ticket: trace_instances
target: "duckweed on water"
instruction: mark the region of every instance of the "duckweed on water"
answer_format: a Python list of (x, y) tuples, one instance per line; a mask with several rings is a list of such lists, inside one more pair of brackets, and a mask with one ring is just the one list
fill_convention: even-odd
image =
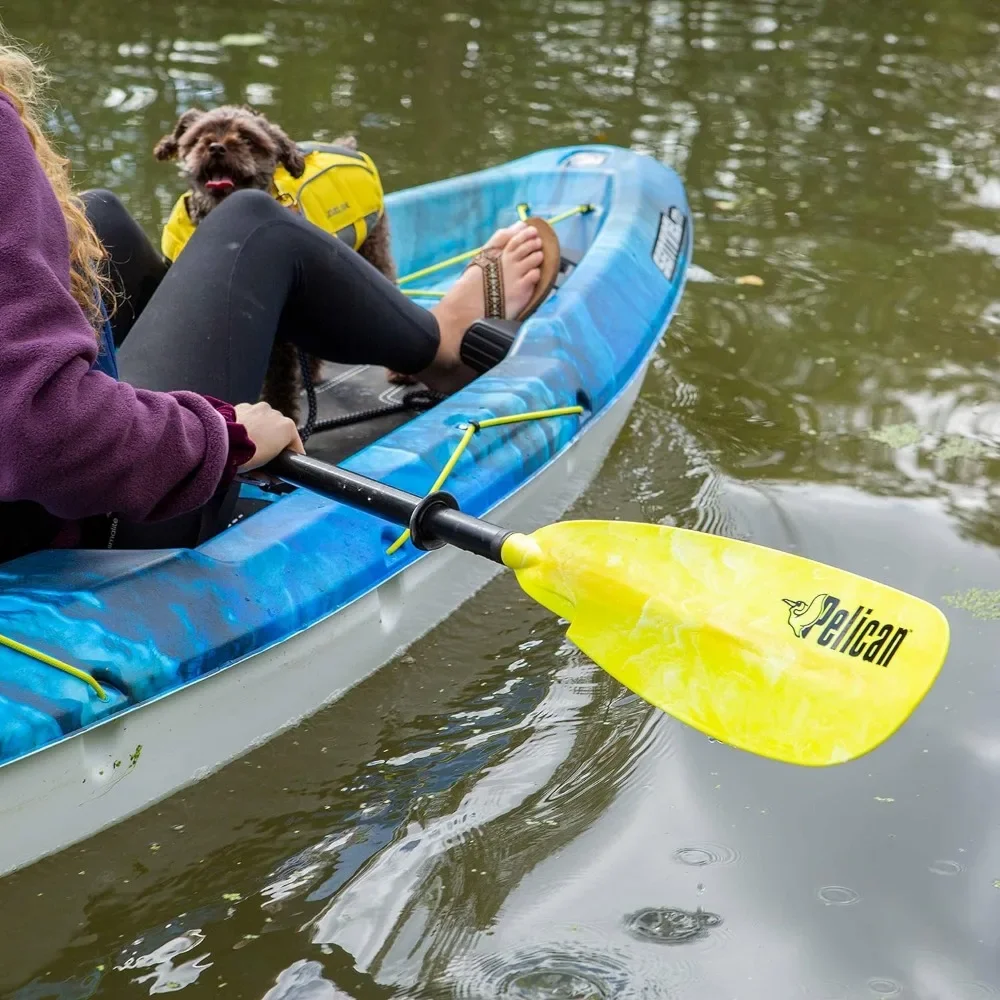
[(940, 459), (963, 458), (977, 458), (986, 454), (988, 450), (986, 446), (978, 440), (957, 435), (951, 435), (946, 437), (940, 446), (933, 451), (934, 455)]
[(879, 442), (894, 448), (901, 448), (918, 443), (925, 436), (923, 431), (916, 423), (908, 422), (897, 424), (887, 425), (878, 429), (874, 429), (869, 432), (869, 437)]
[(986, 591), (979, 588), (973, 588), (957, 594), (943, 596), (942, 600), (948, 605), (967, 611), (975, 617), (985, 620), (1000, 619), (1000, 590)]

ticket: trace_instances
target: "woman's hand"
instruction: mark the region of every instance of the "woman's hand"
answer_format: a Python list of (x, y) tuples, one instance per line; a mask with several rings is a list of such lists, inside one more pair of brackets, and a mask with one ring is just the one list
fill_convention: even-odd
[(265, 402), (251, 403), (242, 403), (235, 406), (237, 421), (243, 425), (256, 448), (253, 458), (239, 469), (241, 473), (259, 468), (276, 457), (286, 448), (298, 454), (306, 454), (294, 421), (280, 413)]

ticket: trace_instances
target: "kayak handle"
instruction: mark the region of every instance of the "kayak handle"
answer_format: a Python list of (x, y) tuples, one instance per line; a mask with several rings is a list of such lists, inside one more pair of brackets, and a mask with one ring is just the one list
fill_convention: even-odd
[(298, 486), (409, 529), (415, 546), (425, 550), (449, 544), (502, 564), (501, 551), (504, 541), (514, 532), (461, 512), (454, 497), (442, 491), (435, 492), (423, 498), (327, 463), (286, 450), (261, 470)]

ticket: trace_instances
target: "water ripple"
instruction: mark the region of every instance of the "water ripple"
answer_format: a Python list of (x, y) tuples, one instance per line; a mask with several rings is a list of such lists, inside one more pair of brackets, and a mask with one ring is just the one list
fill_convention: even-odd
[(660, 908), (648, 907), (627, 916), (624, 922), (627, 930), (634, 936), (643, 940), (666, 944), (681, 944), (706, 937), (708, 932), (722, 924), (722, 916), (700, 909), (692, 911), (666, 907)]
[(867, 985), (870, 991), (880, 997), (893, 997), (898, 995), (902, 990), (902, 985), (890, 978), (876, 977), (868, 980)]
[(928, 870), (932, 873), (945, 876), (952, 876), (957, 875), (965, 870), (965, 866), (958, 862), (951, 860), (936, 860), (929, 866)]
[(673, 854), (674, 859), (684, 865), (699, 867), (719, 864), (728, 865), (735, 863), (741, 859), (741, 854), (736, 849), (716, 844), (702, 844), (677, 849)]
[(626, 961), (609, 953), (596, 953), (590, 950), (558, 949), (540, 946), (507, 956), (495, 955), (455, 958), (449, 970), (449, 976), (454, 978), (454, 1000), (481, 1000), (486, 997), (499, 997), (514, 1000), (610, 1000), (632, 994), (633, 976)]
[(859, 893), (849, 887), (830, 885), (819, 889), (817, 893), (818, 898), (826, 905), (841, 906), (848, 906), (857, 903), (861, 897)]
[(984, 982), (975, 981), (959, 985), (961, 1000), (992, 1000), (1000, 995), (1000, 987)]

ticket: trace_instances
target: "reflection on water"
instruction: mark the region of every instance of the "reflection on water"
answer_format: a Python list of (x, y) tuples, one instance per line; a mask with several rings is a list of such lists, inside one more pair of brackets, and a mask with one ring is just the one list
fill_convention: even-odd
[[(549, 687), (541, 701), (517, 722), (518, 738), (504, 755), (477, 773), (470, 767), (463, 782), (468, 786), (461, 798), (450, 796), (448, 811), (422, 823), (415, 819), (317, 916), (309, 932), (312, 942), (336, 946), (352, 955), (357, 968), (384, 972), (398, 963), (400, 968), (393, 979), (404, 976), (419, 952), (425, 956), (424, 973), (432, 972), (441, 938), (471, 934), (490, 925), (504, 899), (494, 880), (499, 869), (511, 880), (531, 868), (540, 850), (551, 851), (585, 830), (589, 821), (602, 810), (640, 754), (647, 759), (669, 752), (659, 728), (644, 725), (649, 709), (637, 701), (618, 707), (615, 727), (598, 727), (585, 737), (580, 731), (581, 714), (593, 703), (595, 680), (606, 686), (591, 664), (565, 644), (554, 653), (570, 660), (549, 676)], [(452, 875), (447, 893), (442, 891), (445, 873)], [(533, 659), (545, 654), (533, 649)]]
[[(290, 1000), (402, 997), (907, 997), (955, 1000), (996, 996), (1000, 863), (996, 552), (1000, 531), (998, 382), (1000, 169), (996, 148), (1000, 14), (992, 0), (753, 0), (516, 0), (463, 5), (443, 0), (260, 0), (192, 5), (147, 0), (8, 0), (1, 13), (10, 31), (45, 46), (59, 85), (50, 120), (86, 184), (113, 187), (154, 234), (179, 191), (173, 168), (152, 159), (152, 146), (191, 103), (254, 102), (300, 139), (356, 132), (392, 190), (563, 143), (608, 140), (660, 158), (682, 171), (695, 214), (697, 271), (628, 426), (577, 514), (674, 523), (775, 545), (862, 572), (943, 604), (952, 622), (953, 652), (937, 686), (896, 738), (866, 759), (832, 771), (799, 771), (739, 754), (649, 711), (566, 645), (559, 626), (503, 581), (339, 704), (187, 793), (1, 885), (0, 993), (23, 1000), (177, 992)], [(654, 937), (688, 936), (665, 948)]]

